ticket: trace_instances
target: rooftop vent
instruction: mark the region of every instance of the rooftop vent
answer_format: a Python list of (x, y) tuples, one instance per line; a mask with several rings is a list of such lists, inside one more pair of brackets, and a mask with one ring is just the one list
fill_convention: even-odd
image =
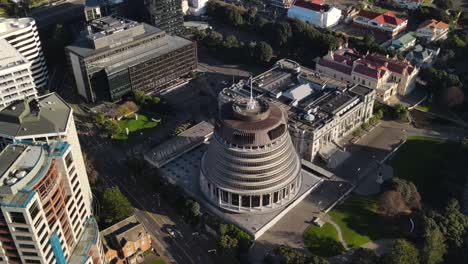
[(25, 177), (27, 173), (25, 170), (20, 170), (22, 171), (18, 171), (15, 175), (16, 178), (21, 179)]
[(11, 185), (17, 182), (19, 180), (15, 177), (10, 177), (12, 178), (7, 179), (6, 183), (9, 185)]

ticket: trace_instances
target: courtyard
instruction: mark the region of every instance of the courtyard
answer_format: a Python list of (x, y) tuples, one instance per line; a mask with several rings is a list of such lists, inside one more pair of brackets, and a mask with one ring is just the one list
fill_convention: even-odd
[[(158, 125), (158, 120), (153, 119), (145, 115), (141, 114), (137, 114), (137, 119), (135, 116), (131, 118), (124, 118), (118, 121), (118, 125), (119, 125), (121, 132), (116, 135), (112, 138), (119, 140), (126, 140), (136, 132), (140, 131), (139, 132), (140, 135), (144, 135), (142, 130), (154, 128)], [(126, 130), (128, 127), (129, 135), (127, 135)]]

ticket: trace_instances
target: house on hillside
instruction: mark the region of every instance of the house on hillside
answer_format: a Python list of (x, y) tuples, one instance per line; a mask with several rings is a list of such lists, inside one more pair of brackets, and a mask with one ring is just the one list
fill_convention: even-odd
[(297, 0), (291, 8), (290, 7), (287, 14), (289, 18), (295, 18), (311, 24), (318, 27), (325, 28), (333, 26), (339, 23), (341, 18), (342, 14), (341, 10), (333, 6), (326, 4), (321, 0), (315, 0), (309, 1), (301, 0)]
[(433, 41), (443, 39), (441, 40), (446, 39), (449, 31), (449, 25), (441, 21), (438, 21), (434, 19), (432, 19), (424, 22), (420, 25), (419, 26), (416, 32), (417, 32), (418, 37), (420, 37), (428, 41)]
[(418, 44), (415, 47), (412, 51), (407, 54), (406, 59), (412, 61), (417, 67), (426, 68), (432, 66), (436, 58), (439, 54), (440, 52), (440, 48), (434, 47), (424, 47)]
[(388, 11), (382, 14), (370, 11), (365, 10), (361, 10), (353, 19), (353, 26), (356, 27), (368, 29), (376, 33), (382, 33), (391, 37), (395, 36), (402, 31), (407, 27), (407, 20), (399, 18), (392, 12)]
[(414, 47), (416, 44), (416, 39), (414, 36), (414, 32), (409, 32), (397, 38), (392, 40), (391, 48), (401, 52), (401, 51), (405, 51), (412, 47)]

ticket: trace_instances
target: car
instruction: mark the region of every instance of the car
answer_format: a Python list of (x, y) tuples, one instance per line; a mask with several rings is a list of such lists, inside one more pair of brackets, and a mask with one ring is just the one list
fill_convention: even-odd
[(176, 234), (171, 228), (167, 227), (166, 229), (165, 227), (165, 232), (169, 234), (170, 234), (170, 235), (175, 237)]

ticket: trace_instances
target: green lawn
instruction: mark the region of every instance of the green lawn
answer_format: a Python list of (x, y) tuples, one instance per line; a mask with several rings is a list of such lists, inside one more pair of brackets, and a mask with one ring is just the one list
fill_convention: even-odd
[(165, 264), (165, 263), (161, 258), (158, 258), (153, 260), (148, 264)]
[(377, 213), (378, 205), (377, 200), (372, 197), (365, 197), (354, 195), (346, 199), (344, 203), (336, 207), (328, 213), (331, 217), (341, 228), (343, 235), (345, 241), (349, 247), (358, 247), (371, 241), (387, 237), (391, 237), (392, 228), (382, 228), (382, 220)]
[(146, 116), (142, 114), (138, 114), (138, 120), (134, 120), (136, 119), (134, 117), (130, 118), (126, 118), (119, 121), (118, 123), (122, 131), (117, 135), (113, 137), (114, 139), (125, 140), (129, 138), (126, 134), (126, 128), (128, 128), (130, 133), (129, 136), (133, 132), (139, 131), (145, 129), (153, 128), (157, 126), (157, 122), (152, 121), (151, 119)]
[(321, 228), (315, 225), (310, 225), (304, 233), (304, 242), (307, 248), (314, 254), (324, 257), (329, 257), (341, 254), (344, 250), (342, 245), (339, 241), (337, 232), (335, 228), (329, 223), (325, 223)]
[(460, 197), (465, 181), (464, 175), (466, 175), (466, 163), (468, 160), (468, 147), (455, 142), (451, 142), (441, 139), (420, 136), (418, 137), (409, 137), (404, 145), (400, 148), (396, 154), (390, 161), (390, 163), (394, 169), (394, 175), (401, 178), (411, 181), (416, 185), (424, 201), (429, 203), (434, 206), (442, 206), (452, 197)]

